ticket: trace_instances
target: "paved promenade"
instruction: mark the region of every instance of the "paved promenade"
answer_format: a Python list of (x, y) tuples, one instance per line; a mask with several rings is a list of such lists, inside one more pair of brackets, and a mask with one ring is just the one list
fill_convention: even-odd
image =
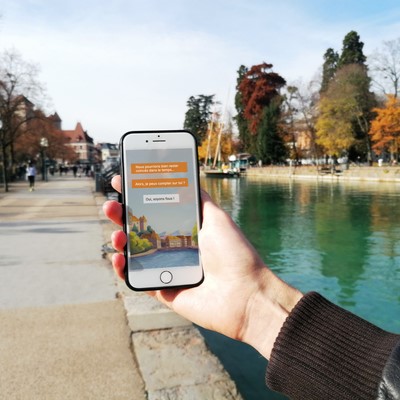
[(159, 400), (242, 399), (234, 384), (216, 357), (207, 349), (204, 340), (195, 327), (145, 294), (129, 291), (123, 282), (117, 281), (109, 260), (102, 258), (101, 247), (116, 227), (105, 218), (100, 209), (105, 198), (93, 192), (95, 182), (89, 178), (74, 178), (70, 176), (56, 176), (47, 182), (37, 181), (35, 192), (29, 192), (27, 182), (12, 184), (9, 193), (0, 192), (0, 399), (14, 400), (103, 399)]
[(145, 399), (143, 384), (131, 351), (130, 331), (127, 326), (125, 310), (121, 301), (116, 298), (117, 287), (115, 278), (109, 262), (101, 258), (101, 247), (103, 240), (99, 210), (92, 192), (93, 180), (88, 178), (75, 179), (68, 177), (52, 177), (49, 182), (38, 181), (34, 192), (28, 192), (27, 182), (12, 184), (9, 194), (0, 193), (0, 399)]

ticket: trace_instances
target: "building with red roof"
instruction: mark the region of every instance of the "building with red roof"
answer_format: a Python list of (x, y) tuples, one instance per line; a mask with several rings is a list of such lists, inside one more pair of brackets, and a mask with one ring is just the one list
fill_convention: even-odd
[(82, 125), (79, 121), (73, 130), (62, 130), (62, 121), (57, 112), (49, 116), (49, 118), (52, 122), (56, 130), (57, 130), (67, 138), (67, 144), (73, 148), (78, 157), (79, 164), (94, 164), (99, 161), (98, 152), (94, 144), (93, 138), (83, 129)]

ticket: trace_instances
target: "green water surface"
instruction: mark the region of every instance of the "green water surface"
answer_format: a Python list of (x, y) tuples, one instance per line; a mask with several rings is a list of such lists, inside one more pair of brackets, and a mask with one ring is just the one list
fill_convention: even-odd
[[(310, 181), (294, 181), (283, 179), (247, 178), (236, 179), (218, 179), (206, 178), (201, 181), (202, 186), (230, 214), (262, 256), (268, 266), (284, 280), (305, 292), (313, 290), (317, 291), (332, 301), (384, 329), (400, 333), (400, 183), (354, 183)], [(206, 331), (205, 336), (210, 346), (220, 358), (236, 382), (245, 399), (281, 399), (285, 398), (265, 390), (263, 379), (264, 365), (258, 354)]]

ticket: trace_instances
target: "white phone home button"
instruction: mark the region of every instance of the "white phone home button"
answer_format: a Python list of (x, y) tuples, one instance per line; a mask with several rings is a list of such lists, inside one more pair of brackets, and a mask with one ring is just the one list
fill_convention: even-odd
[(173, 277), (172, 273), (168, 271), (164, 271), (160, 274), (160, 278), (161, 282), (162, 282), (166, 284), (170, 283), (172, 281)]

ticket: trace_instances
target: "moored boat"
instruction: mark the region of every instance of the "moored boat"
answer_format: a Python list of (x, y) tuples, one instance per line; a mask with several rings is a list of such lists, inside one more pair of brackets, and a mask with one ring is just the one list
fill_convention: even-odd
[(235, 178), (240, 177), (240, 172), (238, 171), (228, 169), (226, 170), (216, 170), (208, 169), (210, 170), (205, 170), (203, 171), (206, 176), (206, 177), (217, 178)]

